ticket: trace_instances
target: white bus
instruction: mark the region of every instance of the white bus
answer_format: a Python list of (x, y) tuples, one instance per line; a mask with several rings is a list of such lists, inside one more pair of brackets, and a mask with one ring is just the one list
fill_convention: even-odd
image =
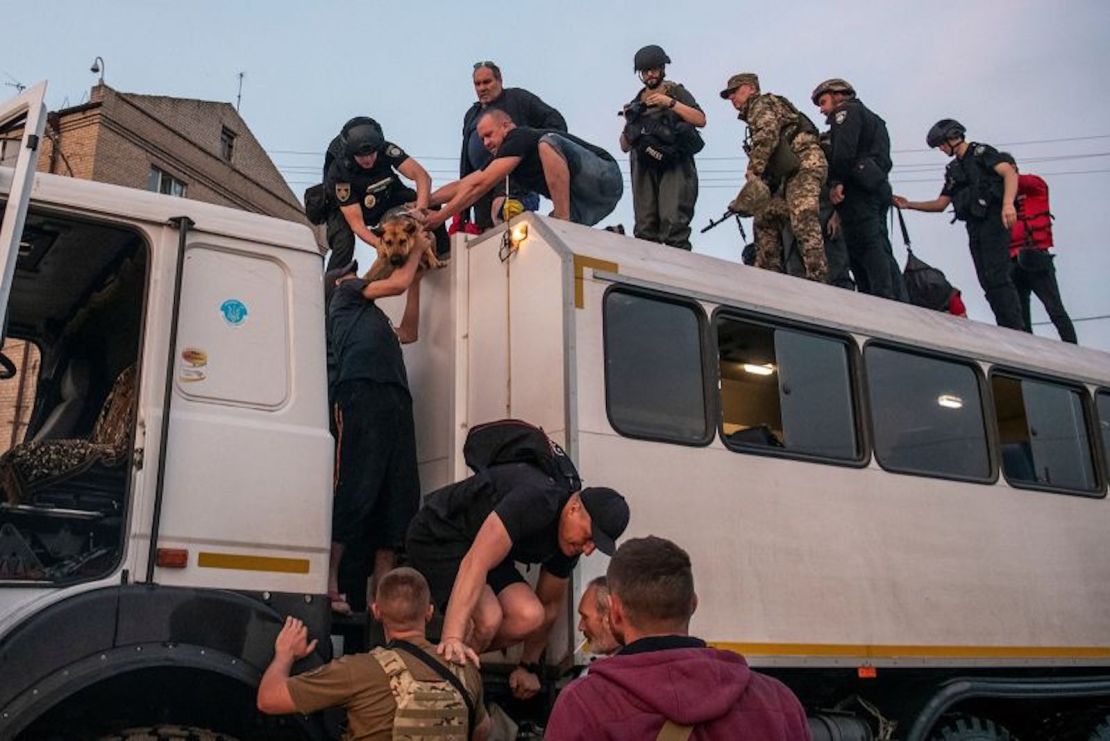
[[(633, 513), (627, 537), (654, 534), (673, 539), (691, 553), (700, 600), (691, 631), (713, 644), (741, 652), (751, 664), (788, 682), (807, 707), (816, 738), (992, 739), (1011, 732), (1025, 738), (1110, 738), (1110, 503), (1106, 500), (1110, 412), (1110, 355), (1092, 350), (528, 214), (503, 231), (456, 243), (448, 271), (424, 279), (421, 341), (406, 348), (417, 419), (422, 485), (426, 491), (467, 474), (459, 452), (470, 425), (512, 416), (541, 425), (568, 450), (587, 483), (613, 486), (627, 495)], [(547, 652), (551, 665), (580, 663), (572, 613), (583, 583), (604, 570), (603, 555), (582, 559), (574, 596)]]

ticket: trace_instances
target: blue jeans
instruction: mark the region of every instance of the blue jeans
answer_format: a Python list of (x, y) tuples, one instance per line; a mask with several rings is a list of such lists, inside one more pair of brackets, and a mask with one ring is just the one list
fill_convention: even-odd
[(573, 141), (553, 132), (544, 135), (540, 140), (554, 147), (566, 160), (570, 176), (570, 217), (572, 222), (592, 226), (599, 222), (613, 211), (623, 194), (623, 181), (619, 167), (615, 161), (603, 158)]

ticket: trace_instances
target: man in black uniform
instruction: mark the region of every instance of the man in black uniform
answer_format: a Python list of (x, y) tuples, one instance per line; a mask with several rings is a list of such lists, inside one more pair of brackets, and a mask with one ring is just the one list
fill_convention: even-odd
[[(479, 116), (491, 107), (505, 111), (517, 125), (566, 132), (568, 127), (560, 112), (529, 91), (519, 88), (504, 88), (501, 69), (493, 61), (483, 61), (474, 64), (473, 81), (478, 100), (465, 112), (462, 135), (462, 152), (460, 158), (460, 178), (482, 169), (488, 164), (492, 156), (485, 148), (476, 130)], [(494, 224), (491, 213), (494, 197), (504, 195), (504, 183), (499, 183), (489, 192), (481, 196), (475, 204), (474, 223), (483, 231)], [(514, 191), (512, 195), (520, 199), (528, 210), (536, 210), (540, 204), (538, 196), (535, 192), (526, 193)]]
[[(477, 653), (525, 641), (522, 662), (529, 665), (539, 660), (571, 574), (580, 555), (589, 555), (596, 549), (610, 555), (629, 522), (629, 508), (623, 497), (612, 489), (596, 487), (573, 491), (528, 462), (495, 465), (476, 475), (428, 494), (410, 527), (405, 545), (412, 565), (427, 577), (435, 604), (446, 612), (439, 653), (451, 661), (477, 661)], [(534, 593), (514, 565), (516, 561), (543, 565)]]
[(901, 273), (893, 255), (886, 224), (886, 218), (892, 193), (888, 177), (891, 168), (890, 141), (885, 122), (858, 100), (853, 87), (845, 80), (834, 78), (820, 83), (812, 93), (811, 99), (824, 115), (829, 128), (827, 153), (829, 165), (829, 200), (836, 207), (856, 282), (861, 292), (903, 301), (907, 298)]
[(951, 204), (954, 208), (956, 220), (964, 220), (969, 238), (969, 246), (979, 281), (999, 325), (1025, 331), (1019, 298), (1010, 274), (1009, 247), (1011, 230), (1017, 219), (1015, 200), (1018, 184), (1018, 176), (1013, 164), (992, 147), (985, 144), (966, 142), (966, 128), (954, 119), (943, 119), (935, 124), (927, 134), (927, 146), (939, 149), (953, 159), (947, 166), (945, 184), (939, 196), (931, 201), (913, 202), (897, 195), (892, 198), (898, 208), (941, 213)]
[(509, 176), (524, 189), (539, 193), (553, 201), (553, 217), (593, 226), (613, 211), (623, 192), (623, 182), (617, 162), (607, 151), (565, 132), (517, 126), (508, 114), (492, 107), (479, 117), (477, 131), (493, 158), (485, 168), (436, 190), (430, 198), (433, 205), (445, 204), (440, 211), (429, 214), (425, 222), (426, 228), (434, 228), (472, 204), (482, 195)]
[[(431, 179), (426, 170), (398, 146), (385, 140), (380, 124), (368, 117), (356, 117), (346, 123), (338, 136), (329, 144), (324, 165), (324, 191), (332, 205), (327, 218), (327, 238), (331, 253), (327, 267), (328, 271), (350, 264), (354, 254), (355, 236), (376, 249), (380, 240), (371, 230), (389, 209), (414, 202), (417, 208), (427, 207), (431, 190)], [(450, 246), (445, 230), (436, 234), (436, 252), (445, 256)], [(415, 183), (416, 190), (401, 182), (399, 174)]]
[[(328, 328), (329, 349), (334, 359), (334, 421), (337, 434), (336, 473), (328, 589), (334, 612), (348, 614), (351, 606), (339, 592), (339, 566), (346, 548), (356, 542), (369, 542), (373, 550), (375, 583), (395, 566), (395, 553), (403, 543), (409, 522), (419, 507), (420, 496), (412, 406), (401, 344), (417, 341), (419, 313), (419, 264), (423, 249), (412, 249), (407, 261), (387, 278), (370, 282), (358, 278), (352, 265), (329, 273)], [(375, 300), (408, 292), (402, 321), (395, 329)]]
[(690, 227), (698, 192), (698, 177), (693, 155), (705, 145), (696, 129), (706, 126), (706, 118), (693, 96), (680, 84), (665, 79), (665, 65), (671, 61), (662, 48), (656, 45), (647, 45), (634, 54), (634, 70), (645, 85), (622, 111), (627, 123), (619, 138), (622, 152), (630, 152), (633, 205), (635, 217), (634, 235), (638, 238), (690, 250)]

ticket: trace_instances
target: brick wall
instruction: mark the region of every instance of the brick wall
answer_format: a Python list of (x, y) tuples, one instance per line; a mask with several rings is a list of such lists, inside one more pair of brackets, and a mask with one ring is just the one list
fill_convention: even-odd
[(36, 346), (22, 341), (10, 339), (4, 345), (3, 352), (15, 365), (18, 371), (14, 378), (0, 381), (0, 453), (8, 450), (14, 444), (22, 440), (34, 401), (39, 368), (39, 354)]

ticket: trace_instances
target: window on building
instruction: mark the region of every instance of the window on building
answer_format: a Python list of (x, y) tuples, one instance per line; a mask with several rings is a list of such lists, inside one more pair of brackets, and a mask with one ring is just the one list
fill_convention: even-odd
[(706, 411), (705, 376), (702, 346), (702, 315), (697, 306), (676, 300), (612, 289), (604, 299), (604, 332), (607, 411), (612, 426), (621, 434), (693, 444), (704, 444), (711, 438)]
[(151, 166), (148, 182), (148, 190), (159, 193), (180, 197), (185, 197), (187, 186), (184, 182), (155, 166)]
[(844, 460), (859, 460), (860, 450), (856, 428), (847, 343), (843, 340), (792, 329), (780, 328), (729, 318), (721, 318), (717, 324), (723, 440), (729, 447), (760, 448)]
[(1110, 392), (1099, 392), (1096, 397), (1097, 403), (1100, 434), (1103, 452), (1104, 470), (1110, 473)]
[(989, 481), (992, 476), (978, 375), (970, 364), (916, 354), (876, 345), (867, 345), (864, 355), (875, 455), (885, 469), (907, 473)]
[(991, 380), (994, 395), (1003, 473), (1010, 483), (1091, 492), (1098, 488), (1081, 391), (1060, 384), (996, 373)]
[(220, 155), (223, 160), (231, 163), (236, 135), (236, 134), (225, 127), (221, 129), (220, 140)]
[(6, 340), (2, 353), (10, 360), (16, 371), (15, 375), (0, 381), (0, 454), (23, 442), (32, 411), (37, 399), (36, 395), (40, 366), (40, 351), (36, 344), (9, 336)]

